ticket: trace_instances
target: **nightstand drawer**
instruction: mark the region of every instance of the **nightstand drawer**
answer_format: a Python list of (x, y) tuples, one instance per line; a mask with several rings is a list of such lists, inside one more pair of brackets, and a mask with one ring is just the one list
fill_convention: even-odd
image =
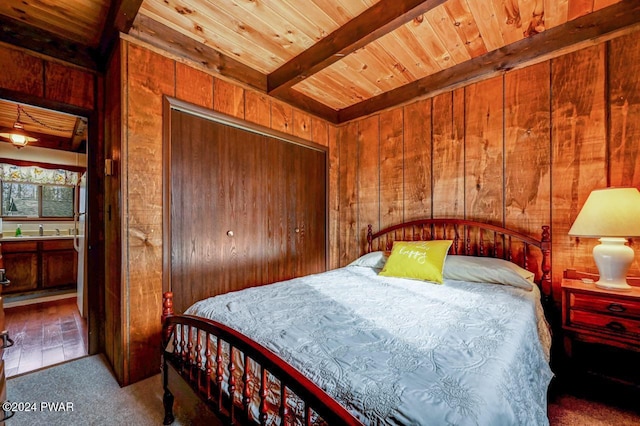
[(579, 310), (571, 309), (569, 315), (569, 321), (570, 325), (587, 327), (599, 331), (611, 333), (636, 339), (640, 337), (640, 320), (635, 320), (617, 316), (600, 314)]
[(580, 309), (598, 312), (608, 314), (618, 315), (628, 317), (634, 317), (640, 319), (640, 305), (636, 302), (617, 298), (602, 296), (595, 296), (591, 294), (575, 293), (571, 292), (570, 295), (569, 305), (570, 309)]

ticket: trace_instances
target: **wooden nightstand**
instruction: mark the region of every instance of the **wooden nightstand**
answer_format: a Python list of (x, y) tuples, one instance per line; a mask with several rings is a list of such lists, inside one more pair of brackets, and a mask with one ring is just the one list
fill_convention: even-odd
[(592, 277), (597, 281), (597, 277), (569, 270), (565, 272), (565, 277), (562, 282), (562, 323), (565, 347), (568, 357), (572, 356), (573, 341), (602, 344), (632, 351), (640, 352), (640, 287), (634, 287), (631, 291), (619, 292), (597, 288), (593, 282), (589, 283), (583, 282), (582, 278)]

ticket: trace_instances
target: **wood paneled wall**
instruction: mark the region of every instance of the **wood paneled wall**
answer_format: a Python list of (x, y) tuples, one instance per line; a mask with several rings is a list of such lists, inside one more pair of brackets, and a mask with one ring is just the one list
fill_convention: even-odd
[[(361, 240), (370, 222), (376, 230), (394, 223), (421, 217), (455, 217), (486, 221), (539, 237), (543, 223), (552, 226), (554, 298), (558, 301), (562, 271), (567, 268), (597, 272), (591, 253), (596, 240), (569, 238), (568, 230), (591, 190), (608, 186), (640, 186), (640, 64), (640, 40), (635, 33), (430, 98), (351, 122), (338, 128), (339, 162), (339, 241), (332, 241), (332, 246), (339, 247), (338, 265), (346, 265), (362, 251)], [(630, 274), (640, 275), (640, 264), (637, 255)]]
[[(121, 334), (113, 330), (113, 338), (121, 337), (122, 341), (115, 344), (124, 351), (123, 359), (113, 358), (121, 365), (113, 365), (118, 381), (124, 385), (135, 382), (157, 372), (159, 366), (157, 362), (160, 333), (162, 278), (162, 148), (163, 127), (162, 98), (166, 95), (303, 138), (325, 146), (336, 147), (337, 132), (327, 123), (260, 93), (252, 91), (218, 78), (129, 40), (123, 40), (121, 45), (122, 77), (122, 146), (118, 168), (121, 173), (120, 180), (122, 222), (122, 273), (119, 299), (122, 319)], [(330, 196), (331, 233), (337, 233), (337, 196), (334, 192)], [(331, 182), (337, 182), (337, 157), (333, 156), (330, 165)]]
[(32, 54), (21, 49), (13, 48), (5, 44), (0, 44), (0, 89), (4, 92), (3, 96), (40, 106), (51, 107), (65, 105), (70, 109), (75, 110), (94, 111), (96, 107), (96, 76), (92, 73), (74, 66), (58, 62), (39, 55)]

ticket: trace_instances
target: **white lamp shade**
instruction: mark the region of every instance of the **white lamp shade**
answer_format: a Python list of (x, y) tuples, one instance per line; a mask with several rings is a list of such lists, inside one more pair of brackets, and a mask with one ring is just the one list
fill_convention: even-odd
[(595, 238), (606, 237), (635, 237), (640, 236), (640, 193), (637, 188), (606, 188), (592, 191), (569, 231), (569, 235)]

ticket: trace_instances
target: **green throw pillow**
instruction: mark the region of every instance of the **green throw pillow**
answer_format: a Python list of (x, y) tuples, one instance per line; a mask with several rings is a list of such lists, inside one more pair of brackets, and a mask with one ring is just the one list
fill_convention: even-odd
[(442, 283), (444, 263), (449, 249), (453, 240), (434, 240), (432, 241), (394, 242), (392, 251), (384, 267), (378, 275), (393, 277), (418, 279)]

